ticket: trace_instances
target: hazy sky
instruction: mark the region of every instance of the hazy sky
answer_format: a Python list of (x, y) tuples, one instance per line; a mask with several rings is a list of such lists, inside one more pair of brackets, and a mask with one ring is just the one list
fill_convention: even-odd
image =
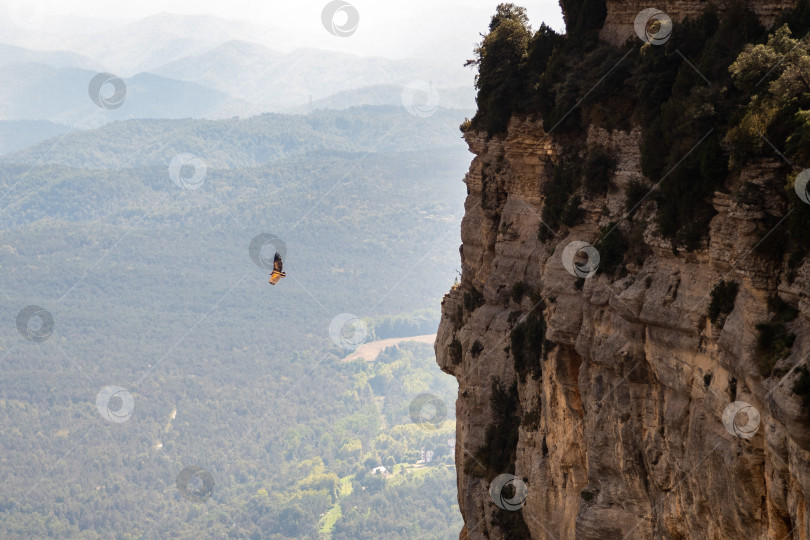
[[(5, 0), (3, 4), (10, 5), (37, 6), (47, 13), (57, 15), (75, 15), (106, 18), (138, 18), (161, 12), (188, 13), (207, 13), (223, 17), (241, 19), (273, 26), (281, 23), (297, 25), (310, 14), (318, 16), (327, 2), (323, 0), (268, 1), (254, 0), (139, 0), (135, 2), (119, 2), (107, 0)], [(472, 0), (462, 3), (452, 1), (420, 0), (410, 0), (406, 2), (393, 2), (389, 0), (351, 0), (351, 4), (357, 8), (363, 18), (371, 22), (404, 19), (417, 12), (429, 12), (438, 7), (457, 7), (461, 10), (473, 8), (483, 8), (492, 13), (499, 2), (490, 0)], [(558, 28), (563, 26), (558, 0), (539, 0), (532, 2), (517, 3), (526, 6), (535, 21), (544, 20)]]
[[(484, 29), (497, 4), (498, 0), (473, 0), (460, 4), (455, 0), (410, 0), (406, 2), (395, 2), (388, 0), (349, 0), (359, 15), (359, 24), (355, 33), (343, 38), (330, 35), (325, 31), (321, 22), (321, 14), (328, 0), (299, 0), (284, 2), (276, 0), (142, 0), (131, 2), (122, 2), (111, 0), (0, 0), (3, 7), (0, 15), (7, 19), (9, 11), (43, 21), (42, 28), (53, 29), (53, 24), (63, 16), (74, 16), (102, 19), (137, 19), (161, 12), (192, 14), (208, 14), (230, 19), (238, 19), (259, 25), (283, 29), (287, 32), (294, 32), (297, 39), (296, 47), (303, 45), (366, 54), (407, 55), (421, 36), (447, 34), (448, 38), (470, 35), (474, 37)], [(564, 29), (558, 0), (537, 0), (526, 4), (533, 28), (544, 22), (558, 30)], [(91, 25), (75, 25), (76, 31), (92, 32), (95, 28)], [(98, 21), (98, 31), (104, 30), (104, 22)]]

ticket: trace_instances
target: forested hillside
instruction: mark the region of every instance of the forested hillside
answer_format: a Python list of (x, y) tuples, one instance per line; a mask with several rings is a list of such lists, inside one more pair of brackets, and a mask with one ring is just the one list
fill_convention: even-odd
[[(452, 456), (454, 381), (436, 368), (430, 345), (407, 345), (385, 352), (376, 362), (340, 362), (362, 340), (435, 331), (440, 294), (454, 281), (463, 188), (457, 181), (470, 159), (457, 131), (458, 114), (440, 110), (430, 118), (418, 118), (401, 109), (368, 108), (298, 117), (272, 115), (225, 121), (128, 121), (52, 139), (4, 158), (0, 170), (0, 281), (1, 313), (0, 450), (0, 535), (4, 538), (317, 538), (450, 538), (459, 530)], [(283, 251), (286, 276), (276, 287), (267, 283), (268, 268), (256, 265), (250, 243), (273, 237), (260, 256)], [(342, 314), (351, 314), (362, 336), (344, 328), (329, 331)], [(53, 317), (21, 321), (20, 312), (34, 304)], [(415, 467), (424, 448), (435, 453), (430, 465)], [(414, 400), (428, 411), (423, 417), (409, 409)], [(371, 474), (381, 464), (395, 474)]]
[(130, 120), (109, 124), (97, 129), (71, 133), (63, 137), (44, 141), (19, 152), (3, 156), (2, 161), (15, 163), (50, 164), (84, 168), (129, 168), (153, 165), (164, 169), (178, 152), (189, 152), (200, 156), (212, 168), (240, 168), (261, 166), (287, 158), (301, 157), (310, 154), (323, 157), (327, 153), (343, 152), (386, 153), (448, 149), (466, 152), (457, 129), (461, 113), (438, 108), (426, 119), (404, 113), (403, 107), (365, 106), (343, 111), (322, 110), (309, 115), (262, 114), (258, 116), (215, 121), (194, 119), (170, 120)]

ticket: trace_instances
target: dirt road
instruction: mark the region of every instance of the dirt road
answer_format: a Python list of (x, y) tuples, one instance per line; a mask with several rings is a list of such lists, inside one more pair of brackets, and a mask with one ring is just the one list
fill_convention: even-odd
[(343, 361), (351, 361), (357, 359), (362, 359), (368, 361), (374, 361), (380, 353), (387, 347), (394, 346), (404, 342), (415, 342), (433, 344), (437, 335), (435, 334), (398, 338), (392, 338), (375, 341), (363, 344), (355, 351), (343, 359)]

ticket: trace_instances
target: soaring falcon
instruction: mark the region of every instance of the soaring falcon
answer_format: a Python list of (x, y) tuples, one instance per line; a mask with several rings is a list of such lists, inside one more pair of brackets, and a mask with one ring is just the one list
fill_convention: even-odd
[(281, 278), (286, 277), (286, 273), (282, 271), (283, 266), (281, 257), (279, 253), (275, 253), (274, 260), (273, 271), (270, 275), (269, 284), (273, 285), (277, 284)]

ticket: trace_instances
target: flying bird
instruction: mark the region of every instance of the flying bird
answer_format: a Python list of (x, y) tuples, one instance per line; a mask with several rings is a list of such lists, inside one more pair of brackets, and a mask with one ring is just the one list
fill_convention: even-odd
[(273, 271), (270, 275), (269, 284), (273, 285), (277, 284), (281, 278), (286, 277), (286, 273), (282, 271), (283, 266), (281, 256), (276, 251), (274, 258)]

